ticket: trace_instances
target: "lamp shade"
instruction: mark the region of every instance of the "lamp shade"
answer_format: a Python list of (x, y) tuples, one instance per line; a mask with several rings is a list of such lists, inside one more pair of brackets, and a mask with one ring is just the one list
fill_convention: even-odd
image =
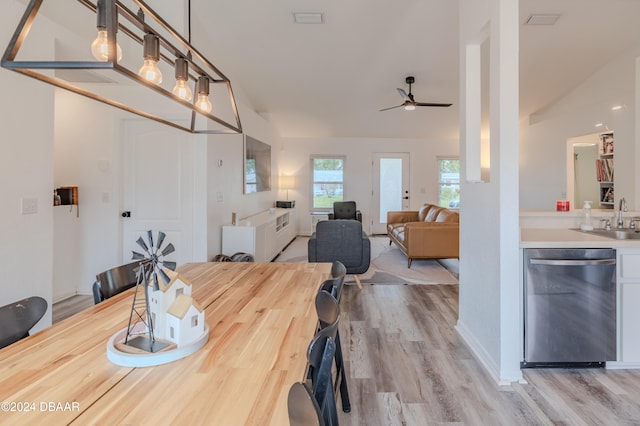
[(279, 178), (279, 188), (283, 190), (287, 190), (296, 188), (295, 187), (295, 176), (291, 175), (281, 175)]

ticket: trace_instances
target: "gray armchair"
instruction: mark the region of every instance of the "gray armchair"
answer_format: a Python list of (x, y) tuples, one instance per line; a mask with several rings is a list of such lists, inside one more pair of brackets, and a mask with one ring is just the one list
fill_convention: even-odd
[(362, 216), (361, 211), (357, 209), (355, 201), (338, 201), (333, 203), (333, 212), (328, 215), (329, 220), (338, 219), (355, 219), (362, 223)]
[(347, 274), (362, 274), (368, 270), (370, 263), (370, 242), (368, 236), (363, 232), (361, 223), (356, 220), (328, 220), (318, 222), (316, 230), (310, 238), (308, 242), (308, 258), (309, 262), (332, 262), (337, 260), (344, 264), (346, 268)]

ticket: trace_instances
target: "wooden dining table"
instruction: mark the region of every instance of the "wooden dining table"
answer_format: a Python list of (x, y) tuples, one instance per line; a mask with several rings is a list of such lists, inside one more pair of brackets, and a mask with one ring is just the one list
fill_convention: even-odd
[(189, 356), (167, 364), (149, 367), (122, 367), (107, 360), (106, 345), (112, 335), (127, 326), (135, 288), (117, 295), (16, 343), (0, 350), (0, 424), (34, 424), (53, 425), (66, 424), (133, 425), (196, 424), (217, 425), (288, 425), (287, 396), (290, 384), (304, 379), (307, 367), (306, 350), (317, 326), (317, 318), (314, 302), (319, 284), (330, 276), (330, 263), (256, 263), (188, 263), (178, 268), (179, 274), (193, 285), (192, 296), (204, 308), (210, 338), (203, 348)]

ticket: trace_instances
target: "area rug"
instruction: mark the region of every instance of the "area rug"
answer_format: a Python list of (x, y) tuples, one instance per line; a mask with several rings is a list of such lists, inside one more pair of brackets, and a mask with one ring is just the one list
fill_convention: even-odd
[[(438, 260), (420, 259), (413, 260), (411, 268), (407, 268), (407, 257), (394, 245), (389, 245), (388, 237), (370, 237), (371, 245), (371, 264), (369, 270), (359, 276), (362, 283), (377, 284), (458, 284), (456, 270), (457, 260), (445, 263), (451, 270), (447, 269)], [(308, 237), (299, 236), (274, 260), (278, 262), (307, 262), (307, 249)], [(347, 277), (347, 282), (353, 282), (353, 277)]]

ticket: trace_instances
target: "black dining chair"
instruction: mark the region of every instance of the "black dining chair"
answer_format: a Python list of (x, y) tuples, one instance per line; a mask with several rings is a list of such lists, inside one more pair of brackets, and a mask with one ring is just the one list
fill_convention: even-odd
[(338, 327), (340, 315), (340, 309), (337, 300), (327, 291), (321, 290), (317, 293), (315, 301), (316, 309), (319, 321), (319, 327), (318, 334), (324, 334), (334, 340), (336, 348), (335, 353), (336, 377), (334, 383), (335, 392), (339, 386), (343, 412), (348, 413), (351, 411), (350, 401), (347, 384), (339, 333)]
[(97, 304), (104, 300), (112, 297), (126, 290), (135, 286), (137, 282), (137, 272), (140, 265), (140, 261), (136, 261), (113, 268), (96, 275), (96, 280), (93, 285), (94, 304)]
[(36, 296), (23, 299), (13, 303), (0, 307), (0, 348), (5, 347), (22, 339), (29, 336), (29, 331), (45, 314), (48, 305), (46, 299)]
[(325, 424), (321, 409), (311, 390), (306, 383), (300, 382), (296, 382), (290, 387), (288, 395), (288, 414), (290, 426), (324, 426)]
[(344, 283), (344, 277), (340, 277), (336, 278), (331, 278), (324, 281), (321, 284), (318, 291), (322, 291), (322, 290), (326, 291), (332, 295), (339, 303)]
[(336, 260), (332, 262), (331, 274), (332, 278), (337, 278), (342, 277), (344, 278), (346, 276), (347, 272), (345, 265), (341, 262), (337, 260)]
[(335, 401), (334, 384), (332, 378), (332, 366), (335, 355), (336, 346), (334, 340), (329, 336), (324, 333), (318, 333), (313, 339), (309, 345), (307, 353), (312, 392), (322, 414), (326, 426), (338, 425), (337, 411)]

